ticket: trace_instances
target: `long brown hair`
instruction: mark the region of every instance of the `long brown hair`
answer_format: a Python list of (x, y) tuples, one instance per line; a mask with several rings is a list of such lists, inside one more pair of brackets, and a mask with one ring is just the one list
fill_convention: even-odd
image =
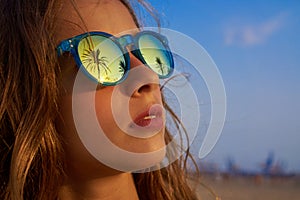
[[(54, 39), (55, 15), (59, 7), (58, 1), (52, 0), (43, 1), (23, 0), (0, 0), (0, 11), (2, 15), (0, 19), (0, 37), (0, 116), (0, 199), (57, 199), (59, 187), (62, 183), (64, 175), (64, 156), (60, 137), (55, 127), (55, 120), (58, 115), (59, 82), (60, 72), (58, 65)], [(196, 195), (190, 188), (186, 180), (186, 165), (188, 153), (168, 166), (160, 170), (133, 175), (140, 199), (196, 199)], [(123, 1), (137, 22), (138, 22), (129, 3)], [(167, 131), (166, 142), (172, 140), (171, 136)], [(151, 11), (151, 7), (143, 1), (138, 0)], [(174, 115), (174, 117), (175, 126), (181, 125)]]

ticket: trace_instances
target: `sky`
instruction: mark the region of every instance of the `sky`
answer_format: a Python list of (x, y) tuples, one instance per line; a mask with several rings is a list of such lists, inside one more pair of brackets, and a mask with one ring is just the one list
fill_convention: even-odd
[(287, 171), (300, 173), (300, 116), (300, 0), (275, 0), (271, 1), (249, 0), (242, 1), (238, 0), (230, 0), (226, 1), (216, 0), (207, 1), (201, 0), (178, 0), (174, 1), (168, 0), (148, 0), (159, 11), (163, 27), (173, 29), (183, 33), (196, 40), (210, 55), (218, 67), (223, 79), (227, 97), (227, 114), (224, 128), (220, 138), (212, 151), (203, 161), (217, 163), (222, 168), (229, 157), (233, 158), (242, 169), (253, 170), (258, 169), (267, 157), (269, 153), (273, 151), (276, 162), (281, 162)]

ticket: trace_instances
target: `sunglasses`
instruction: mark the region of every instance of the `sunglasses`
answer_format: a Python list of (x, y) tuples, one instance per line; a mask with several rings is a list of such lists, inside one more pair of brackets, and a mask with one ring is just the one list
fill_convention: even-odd
[(161, 80), (162, 79), (169, 77), (172, 73), (174, 69), (174, 63), (172, 54), (169, 48), (167, 38), (159, 33), (151, 31), (142, 31), (134, 35), (124, 35), (119, 38), (104, 32), (87, 32), (62, 41), (57, 47), (58, 56), (60, 56), (66, 52), (70, 52), (74, 58), (77, 65), (88, 77), (104, 86), (110, 86), (118, 84), (125, 80), (130, 69), (130, 58), (128, 50), (145, 65), (155, 72)]

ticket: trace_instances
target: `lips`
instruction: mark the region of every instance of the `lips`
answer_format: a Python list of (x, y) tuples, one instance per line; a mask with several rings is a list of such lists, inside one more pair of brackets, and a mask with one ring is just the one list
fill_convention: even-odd
[(134, 124), (140, 127), (154, 128), (157, 129), (157, 128), (161, 129), (163, 126), (163, 109), (161, 105), (157, 104), (153, 105), (150, 108), (143, 112), (138, 115), (134, 120)]

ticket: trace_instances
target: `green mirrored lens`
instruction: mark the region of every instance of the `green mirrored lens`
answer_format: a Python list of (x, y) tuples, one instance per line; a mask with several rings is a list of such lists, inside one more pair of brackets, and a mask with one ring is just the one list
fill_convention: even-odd
[(126, 71), (126, 62), (122, 51), (119, 46), (110, 39), (103, 36), (96, 35), (92, 35), (85, 38), (80, 41), (78, 45), (78, 53), (82, 66), (89, 75), (100, 83), (109, 84), (107, 85), (113, 84), (121, 80), (124, 75)]
[(169, 55), (167, 50), (161, 40), (154, 36), (149, 34), (144, 34), (146, 35), (141, 35), (139, 39), (139, 48), (142, 55), (147, 65), (155, 72), (162, 77), (169, 75), (171, 71), (171, 63)]

